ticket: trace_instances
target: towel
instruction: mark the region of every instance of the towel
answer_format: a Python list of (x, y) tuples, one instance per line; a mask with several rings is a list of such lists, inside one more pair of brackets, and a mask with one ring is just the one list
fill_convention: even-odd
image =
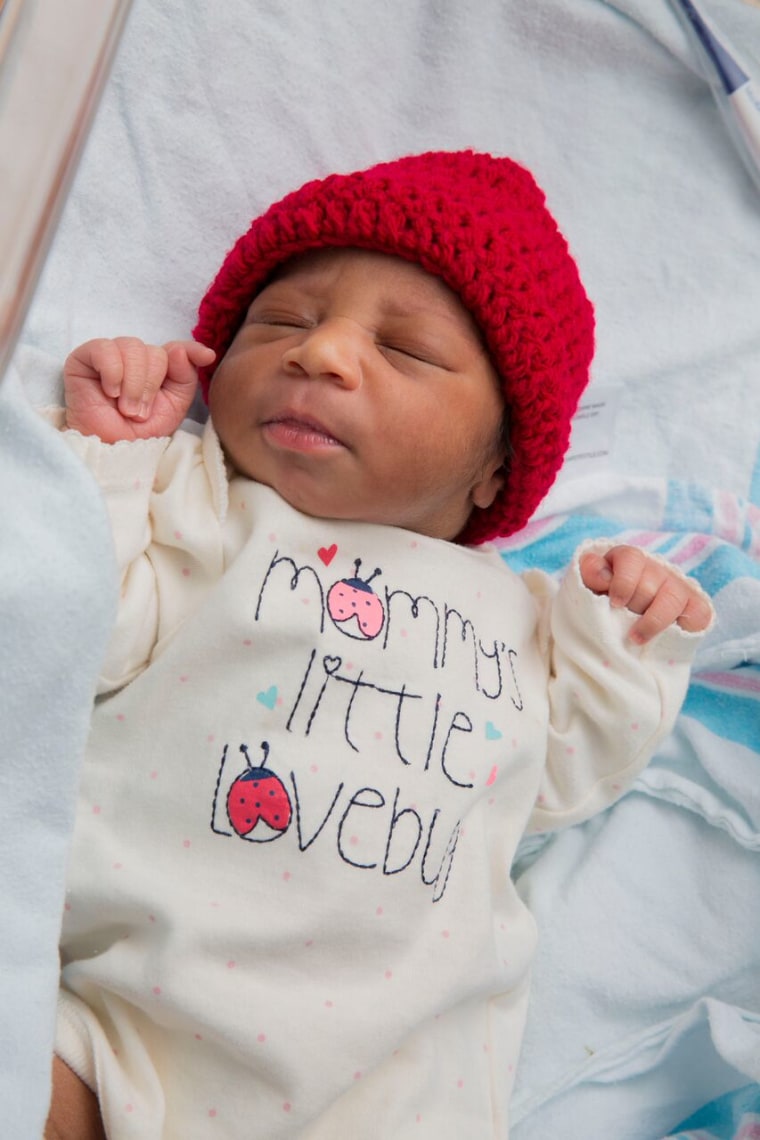
[(42, 1132), (49, 1094), (58, 970), (58, 936), (64, 903), (65, 868), (73, 821), (76, 791), (98, 668), (115, 613), (114, 561), (104, 508), (94, 486), (59, 437), (34, 414), (12, 370), (0, 384), (0, 573), (0, 637), (2, 645), (2, 682), (0, 689), (0, 864), (3, 868), (0, 916), (0, 1102), (3, 1112), (2, 1134), (10, 1138), (37, 1138)]

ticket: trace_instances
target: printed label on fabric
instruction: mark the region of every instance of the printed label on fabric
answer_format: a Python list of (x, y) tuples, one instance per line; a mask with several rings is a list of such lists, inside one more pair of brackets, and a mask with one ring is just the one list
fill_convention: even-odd
[[(481, 630), (469, 614), (437, 598), (384, 583), (380, 566), (363, 573), (361, 559), (353, 559), (353, 573), (339, 579), (329, 568), (339, 551), (335, 544), (318, 550), (314, 564), (276, 550), (254, 594), (253, 632), (283, 636), (283, 622), (298, 631), (288, 677), (271, 677), (255, 693), (257, 723), (271, 726), (270, 739), (227, 740), (218, 765), (210, 825), (216, 834), (258, 845), (291, 835), (301, 853), (330, 845), (345, 866), (390, 876), (413, 870), (436, 902), (444, 895), (455, 856), (464, 812), (498, 779), (509, 721), (525, 709), (518, 676), (518, 653), (505, 639)], [(481, 602), (479, 622), (491, 614)]]
[(614, 437), (615, 424), (621, 395), (621, 387), (617, 385), (596, 385), (586, 395), (580, 404), (572, 421), (571, 440), (564, 467), (559, 478), (573, 478), (608, 469)]

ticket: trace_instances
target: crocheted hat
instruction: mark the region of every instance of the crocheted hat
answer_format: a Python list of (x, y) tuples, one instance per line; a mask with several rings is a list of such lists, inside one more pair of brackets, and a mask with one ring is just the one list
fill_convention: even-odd
[[(217, 363), (229, 347), (252, 300), (277, 265), (296, 255), (323, 247), (356, 247), (402, 256), (441, 278), (457, 293), (478, 324), (503, 387), (511, 452), (506, 485), (490, 508), (474, 511), (458, 541), (475, 543), (510, 534), (525, 525), (553, 483), (569, 443), (571, 419), (588, 378), (594, 339), (593, 311), (568, 248), (531, 173), (508, 158), (466, 151), (424, 153), (377, 165), (365, 171), (313, 180), (272, 206), (237, 240), (201, 303), (194, 338), (216, 350)], [(206, 396), (215, 366), (201, 371), (201, 385)]]

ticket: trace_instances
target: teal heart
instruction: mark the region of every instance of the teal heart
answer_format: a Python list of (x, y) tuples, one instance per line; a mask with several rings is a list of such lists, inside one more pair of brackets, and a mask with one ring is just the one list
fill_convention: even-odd
[(485, 728), (485, 736), (487, 740), (495, 741), (502, 738), (502, 733), (494, 725), (491, 721), (487, 721)]
[(276, 686), (272, 685), (265, 691), (257, 693), (257, 701), (269, 709), (272, 710), (275, 706), (278, 696), (278, 690)]

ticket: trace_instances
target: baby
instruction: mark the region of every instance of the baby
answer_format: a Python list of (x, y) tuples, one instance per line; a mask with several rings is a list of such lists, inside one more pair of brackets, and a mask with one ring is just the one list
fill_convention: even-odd
[[(109, 1136), (109, 1140), (302, 1140), (507, 1137), (509, 1100), (523, 1027), (536, 929), (508, 874), (521, 836), (580, 822), (622, 796), (672, 726), (687, 686), (690, 659), (712, 613), (706, 596), (678, 571), (634, 548), (597, 542), (581, 548), (559, 587), (538, 571), (517, 578), (488, 541), (526, 524), (559, 470), (593, 351), (593, 316), (574, 263), (530, 173), (508, 159), (463, 152), (424, 154), (308, 184), (275, 205), (238, 240), (203, 301), (194, 340), (154, 348), (131, 338), (89, 341), (70, 356), (65, 368), (67, 438), (98, 478), (110, 510), (122, 578), (120, 613), (106, 662), (82, 782), (62, 942), (62, 974), (49, 1137)], [(199, 378), (211, 415), (202, 433), (181, 429)]]

